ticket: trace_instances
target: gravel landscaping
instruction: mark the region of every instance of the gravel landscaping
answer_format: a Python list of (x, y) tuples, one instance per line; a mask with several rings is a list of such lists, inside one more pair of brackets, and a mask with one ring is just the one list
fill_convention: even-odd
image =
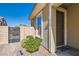
[(44, 47), (40, 46), (40, 47), (39, 51), (35, 52), (31, 54), (24, 49), (20, 46), (20, 43), (12, 43), (8, 44), (4, 44), (0, 45), (0, 56), (54, 56), (52, 54), (47, 51)]

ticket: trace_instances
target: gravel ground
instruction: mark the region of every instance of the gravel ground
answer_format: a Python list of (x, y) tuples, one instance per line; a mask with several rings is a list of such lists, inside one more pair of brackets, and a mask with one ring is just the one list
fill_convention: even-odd
[(35, 52), (31, 54), (24, 49), (20, 46), (20, 43), (12, 43), (8, 44), (4, 44), (0, 45), (0, 56), (55, 56), (53, 55), (47, 51), (44, 47), (40, 46), (40, 47), (39, 51)]

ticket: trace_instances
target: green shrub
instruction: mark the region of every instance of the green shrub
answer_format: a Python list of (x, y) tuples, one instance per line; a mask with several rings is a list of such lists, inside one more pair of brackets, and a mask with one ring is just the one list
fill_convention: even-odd
[(34, 52), (38, 50), (41, 44), (42, 40), (42, 39), (38, 37), (28, 36), (26, 38), (22, 40), (22, 47), (24, 48), (31, 53)]
[(42, 39), (36, 36), (35, 39), (38, 39), (41, 43), (42, 41)]

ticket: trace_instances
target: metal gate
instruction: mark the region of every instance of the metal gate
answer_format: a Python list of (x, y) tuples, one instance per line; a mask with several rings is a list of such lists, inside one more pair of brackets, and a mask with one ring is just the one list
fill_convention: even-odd
[(10, 43), (19, 42), (20, 40), (20, 28), (18, 27), (10, 27), (8, 28), (9, 32), (8, 41)]

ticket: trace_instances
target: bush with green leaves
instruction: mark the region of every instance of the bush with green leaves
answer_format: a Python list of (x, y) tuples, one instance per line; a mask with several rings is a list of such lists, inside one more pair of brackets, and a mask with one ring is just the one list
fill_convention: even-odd
[(22, 41), (22, 47), (26, 49), (27, 51), (31, 53), (36, 51), (39, 50), (40, 44), (41, 46), (42, 39), (38, 37), (35, 37), (30, 35), (28, 36), (24, 39)]

